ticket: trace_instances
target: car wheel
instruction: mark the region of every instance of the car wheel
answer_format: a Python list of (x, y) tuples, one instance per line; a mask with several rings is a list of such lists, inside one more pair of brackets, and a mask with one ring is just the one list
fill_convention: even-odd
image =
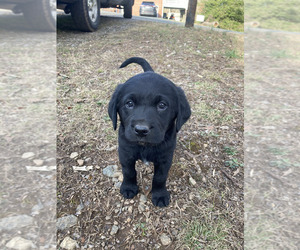
[(56, 31), (56, 0), (39, 0), (21, 5), (20, 6), (22, 10), (23, 14), (25, 18), (30, 24), (32, 27), (38, 30), (45, 31)]
[(132, 18), (132, 7), (134, 3), (134, 1), (132, 0), (128, 0), (128, 2), (125, 6), (124, 4), (124, 18)]
[(76, 3), (71, 5), (71, 14), (74, 21), (78, 28), (83, 31), (90, 32), (96, 31), (99, 26), (100, 22), (100, 0), (81, 0), (76, 2)]

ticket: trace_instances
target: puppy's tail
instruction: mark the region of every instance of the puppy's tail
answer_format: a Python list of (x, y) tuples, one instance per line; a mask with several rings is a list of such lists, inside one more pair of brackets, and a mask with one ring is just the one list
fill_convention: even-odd
[(138, 57), (132, 57), (128, 59), (121, 64), (120, 68), (123, 68), (132, 63), (136, 63), (143, 67), (144, 72), (150, 71), (154, 72), (154, 71), (150, 65), (145, 59)]

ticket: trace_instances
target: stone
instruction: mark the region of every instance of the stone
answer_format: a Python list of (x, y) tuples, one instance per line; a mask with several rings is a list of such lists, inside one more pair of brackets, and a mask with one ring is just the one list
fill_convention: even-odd
[(165, 234), (162, 234), (160, 237), (160, 238), (162, 245), (166, 246), (170, 244), (171, 243), (171, 239)]
[(79, 165), (79, 166), (83, 166), (84, 162), (84, 160), (80, 159), (78, 159), (77, 162)]
[(76, 159), (74, 158), (78, 157), (79, 154), (76, 152), (72, 152), (70, 156), (71, 159)]
[(114, 235), (118, 232), (119, 228), (118, 226), (114, 225), (113, 225), (111, 230), (110, 235)]
[(15, 216), (7, 217), (0, 219), (0, 232), (3, 230), (8, 230), (19, 229), (23, 227), (29, 226), (33, 224), (33, 217), (26, 215), (19, 215)]
[(36, 204), (36, 205), (32, 207), (31, 211), (31, 215), (34, 216), (39, 214), (40, 213), (40, 209), (41, 211), (44, 207), (42, 203), (40, 203)]
[(42, 166), (44, 162), (44, 161), (40, 159), (36, 159), (32, 161), (38, 166)]
[(140, 203), (138, 206), (138, 209), (140, 213), (144, 212), (145, 211), (145, 207), (144, 203)]
[(22, 159), (26, 159), (31, 158), (36, 155), (34, 154), (36, 153), (30, 152), (25, 152), (24, 154), (23, 152)]
[(194, 186), (195, 184), (196, 186), (196, 181), (191, 177), (189, 179), (189, 183)]
[(145, 203), (147, 201), (147, 197), (143, 194), (141, 194), (140, 198), (140, 202), (143, 203)]
[(71, 250), (75, 249), (77, 245), (77, 242), (68, 236), (65, 238), (63, 238), (65, 239), (61, 242), (60, 247), (64, 249)]
[(68, 215), (57, 219), (57, 221), (56, 225), (58, 230), (63, 230), (67, 228), (71, 227), (77, 224), (77, 220), (78, 220), (76, 216), (72, 215)]
[(10, 248), (20, 250), (24, 250), (31, 249), (35, 248), (35, 247), (32, 241), (25, 239), (21, 237), (17, 236), (10, 240), (6, 245), (7, 248)]
[(106, 176), (110, 177), (114, 177), (114, 175), (117, 171), (118, 167), (117, 165), (110, 165), (106, 167), (103, 169), (103, 174)]

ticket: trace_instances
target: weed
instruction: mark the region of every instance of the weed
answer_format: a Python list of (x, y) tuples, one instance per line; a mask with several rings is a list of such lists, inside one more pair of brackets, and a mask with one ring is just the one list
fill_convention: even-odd
[(232, 155), (233, 156), (237, 154), (237, 152), (235, 148), (227, 146), (225, 146), (224, 149), (225, 153), (229, 155)]
[(197, 221), (192, 221), (185, 225), (184, 240), (185, 245), (191, 249), (221, 249), (226, 248), (226, 244), (224, 239), (225, 239), (227, 235), (228, 223), (224, 219), (218, 218), (213, 220), (208, 217), (211, 217), (207, 214), (205, 218)]
[(273, 147), (269, 147), (268, 150), (269, 152), (275, 155), (287, 155), (287, 152), (279, 148)]
[(269, 162), (269, 165), (273, 167), (276, 167), (281, 169), (285, 169), (293, 165), (290, 161), (289, 159), (279, 159), (277, 160), (273, 160)]
[(292, 58), (292, 56), (285, 51), (287, 50), (275, 50), (277, 51), (272, 51), (271, 54), (271, 56), (277, 59), (288, 58)]
[(140, 223), (136, 224), (136, 228), (140, 230), (141, 234), (141, 236), (146, 236), (147, 234), (147, 230), (148, 230), (145, 222), (138, 222)]
[(228, 50), (225, 52), (225, 56), (231, 59), (238, 59), (242, 58), (242, 56), (238, 54), (239, 53), (235, 50)]
[(239, 167), (243, 167), (243, 163), (240, 162), (235, 158), (228, 160), (225, 161), (225, 166), (227, 167), (231, 167), (229, 168), (235, 169)]

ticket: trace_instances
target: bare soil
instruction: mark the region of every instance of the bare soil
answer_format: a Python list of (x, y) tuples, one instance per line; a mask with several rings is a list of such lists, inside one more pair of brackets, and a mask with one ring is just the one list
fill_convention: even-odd
[[(163, 24), (109, 17), (102, 17), (101, 29), (94, 33), (83, 33), (76, 31), (69, 16), (60, 16), (58, 20), (57, 51), (58, 86), (57, 91), (58, 130), (57, 145), (57, 217), (76, 214), (78, 221), (77, 225), (62, 231), (58, 231), (57, 242), (58, 246), (67, 235), (75, 240), (80, 248), (107, 249), (243, 249), (243, 91), (243, 39), (237, 35), (217, 33)], [(103, 175), (102, 170), (109, 165), (117, 165), (120, 170), (117, 152), (117, 132), (113, 130), (107, 111), (107, 105), (116, 86), (142, 70), (139, 66), (131, 65), (122, 70), (118, 68), (123, 61), (131, 56), (138, 56), (146, 58), (156, 72), (168, 78), (184, 89), (192, 109), (192, 116), (179, 133), (177, 146), (168, 180), (167, 187), (171, 194), (171, 202), (167, 208), (156, 208), (151, 202), (151, 180), (153, 173), (153, 168), (138, 161), (137, 167), (140, 192), (133, 200), (125, 200), (119, 193), (118, 180)], [(74, 171), (72, 166), (80, 166), (78, 160), (84, 160), (83, 164), (93, 169), (86, 171)], [(164, 233), (170, 240), (169, 245), (163, 245), (161, 239)], [(146, 195), (147, 200), (141, 209), (140, 194)], [(112, 225), (118, 226), (117, 234), (111, 234)], [(72, 152), (78, 152), (77, 158), (69, 158)]]

